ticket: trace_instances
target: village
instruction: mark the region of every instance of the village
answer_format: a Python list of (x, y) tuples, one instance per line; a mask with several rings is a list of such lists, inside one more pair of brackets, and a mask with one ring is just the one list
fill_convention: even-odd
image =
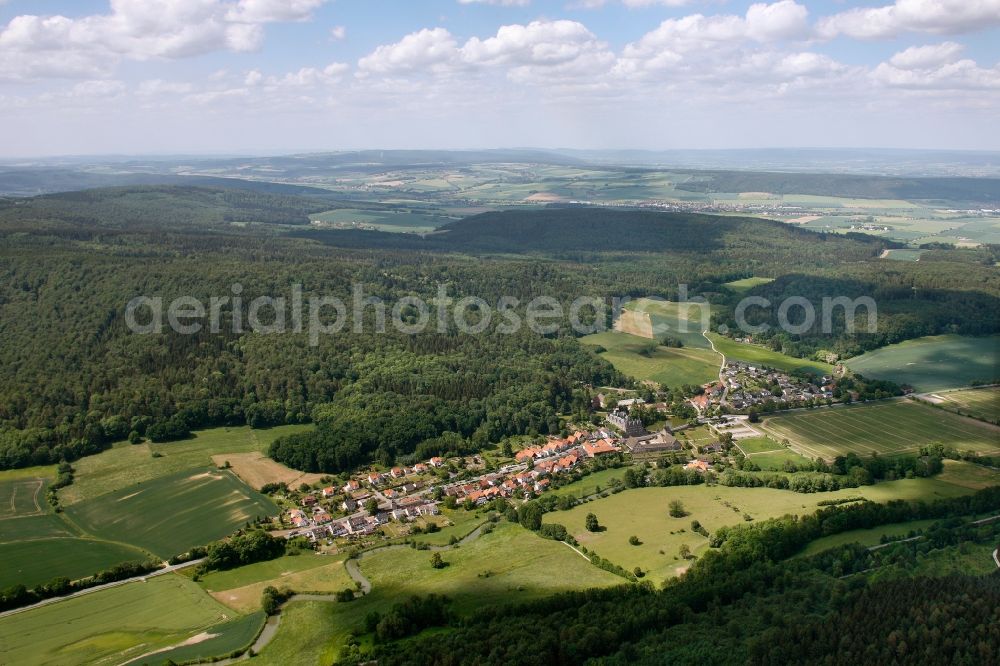
[(740, 412), (762, 407), (766, 404), (776, 409), (784, 409), (832, 400), (834, 395), (834, 377), (827, 375), (812, 381), (762, 366), (740, 361), (728, 361), (720, 372), (720, 381), (706, 385), (704, 393), (692, 398), (690, 402), (701, 413), (706, 413), (709, 409), (726, 407), (729, 411)]

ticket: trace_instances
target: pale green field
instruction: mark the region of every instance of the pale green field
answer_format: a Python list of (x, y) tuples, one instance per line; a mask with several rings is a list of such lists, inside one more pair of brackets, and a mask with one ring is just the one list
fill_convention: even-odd
[(902, 261), (919, 261), (921, 255), (925, 251), (917, 249), (890, 249), (885, 251), (884, 256), (885, 259)]
[(707, 304), (683, 303), (646, 298), (642, 298), (625, 304), (625, 310), (648, 313), (653, 327), (654, 339), (662, 340), (664, 336), (670, 336), (681, 340), (686, 348), (710, 349), (710, 345), (702, 333), (710, 324), (711, 307)]
[(721, 356), (709, 350), (686, 347), (682, 348), (669, 348), (656, 345), (654, 341), (619, 332), (609, 331), (586, 336), (580, 339), (582, 344), (598, 345), (606, 349), (600, 355), (611, 363), (620, 371), (637, 379), (654, 381), (664, 385), (674, 387), (686, 384), (700, 385), (718, 378)]
[(1000, 422), (1000, 386), (965, 390), (943, 392), (933, 397), (942, 399), (937, 404), (944, 409), (957, 412), (994, 423)]
[[(290, 425), (255, 431), (247, 426), (215, 428), (196, 432), (193, 438), (181, 441), (157, 444), (146, 443), (135, 445), (120, 443), (113, 448), (93, 456), (87, 456), (74, 463), (76, 471), (74, 484), (60, 491), (60, 498), (63, 504), (70, 505), (143, 482), (181, 471), (213, 464), (211, 458), (212, 454), (262, 451), (266, 453), (271, 442), (280, 436), (310, 429), (312, 425)], [(153, 458), (152, 452), (159, 452), (163, 457)]]
[(833, 366), (822, 362), (791, 357), (765, 348), (761, 346), (739, 343), (731, 339), (709, 331), (708, 336), (714, 343), (717, 351), (725, 355), (727, 360), (738, 360), (752, 363), (756, 363), (788, 372), (802, 368), (820, 375), (833, 373)]
[(220, 602), (240, 612), (249, 613), (259, 610), (264, 587), (287, 588), (300, 593), (325, 593), (330, 594), (346, 589), (355, 589), (355, 584), (348, 574), (343, 563), (346, 555), (327, 556), (305, 553), (294, 557), (283, 557), (269, 562), (259, 563), (220, 573), (220, 577), (213, 580), (204, 580), (200, 583)]
[(58, 577), (66, 577), (72, 580), (87, 577), (121, 562), (151, 559), (150, 553), (127, 545), (87, 538), (62, 538), (26, 540), (0, 544), (0, 559), (3, 563), (0, 573), (0, 590), (21, 583), (29, 588), (48, 582)]
[(363, 627), (365, 615), (373, 611), (383, 612), (410, 595), (444, 594), (453, 600), (452, 608), (459, 613), (467, 613), (486, 606), (532, 600), (563, 591), (622, 584), (624, 579), (599, 569), (564, 544), (542, 538), (516, 525), (501, 520), (493, 532), (465, 545), (441, 553), (448, 566), (442, 569), (433, 569), (430, 564), (431, 552), (402, 547), (379, 551), (360, 560), (360, 570), (372, 581), (373, 591), (364, 598), (348, 603), (293, 602), (287, 607), (277, 636), (251, 663), (274, 664), (311, 664), (331, 662), (351, 631)]
[(918, 338), (887, 346), (847, 360), (846, 364), (853, 371), (867, 377), (890, 380), (897, 383), (910, 385), (920, 392), (927, 392), (964, 387), (977, 380), (990, 381), (1000, 376), (1000, 335), (977, 337), (952, 335), (943, 335)]
[(57, 664), (64, 666), (83, 664), (119, 664), (146, 653), (181, 642), (215, 625), (235, 617), (235, 613), (218, 603), (188, 579), (171, 573), (142, 582), (131, 583), (0, 618), (0, 664)]
[[(756, 521), (788, 514), (801, 515), (816, 512), (821, 501), (861, 496), (880, 503), (893, 499), (928, 500), (965, 495), (975, 491), (976, 482), (969, 484), (966, 472), (967, 468), (982, 470), (966, 463), (951, 463), (951, 476), (928, 479), (907, 479), (825, 493), (805, 494), (765, 488), (745, 488), (718, 486), (687, 486), (633, 489), (580, 505), (568, 511), (559, 511), (545, 514), (544, 521), (563, 524), (579, 542), (606, 558), (630, 570), (637, 566), (648, 572), (647, 578), (658, 581), (674, 576), (687, 568), (686, 561), (677, 557), (681, 545), (686, 543), (696, 556), (707, 548), (708, 540), (691, 530), (691, 520), (698, 520), (710, 533), (724, 526), (744, 523), (743, 513), (749, 513)], [(683, 518), (673, 518), (668, 514), (669, 503), (676, 499), (682, 502), (689, 515)], [(585, 530), (585, 516), (594, 512), (605, 531), (594, 533)], [(633, 534), (643, 543), (634, 547), (628, 541)], [(994, 483), (1000, 483), (1000, 473), (991, 472)]]
[(582, 479), (547, 492), (555, 496), (568, 495), (580, 498), (592, 495), (598, 492), (608, 490), (612, 479), (622, 479), (627, 468), (611, 468), (598, 471), (588, 475)]
[(452, 220), (453, 218), (421, 212), (382, 210), (352, 209), (337, 209), (315, 214), (309, 216), (311, 220), (339, 225), (370, 225), (381, 231), (412, 233), (428, 233)]
[(858, 543), (865, 546), (874, 546), (880, 544), (882, 536), (896, 537), (905, 536), (911, 531), (926, 528), (938, 521), (937, 519), (924, 520), (878, 526), (874, 528), (854, 530), (821, 538), (810, 543), (795, 557), (804, 557), (814, 555), (829, 549), (852, 543)]
[(794, 412), (766, 418), (761, 428), (779, 440), (787, 438), (795, 449), (811, 458), (821, 457), (828, 460), (852, 452), (865, 457), (873, 453), (884, 455), (916, 452), (923, 446), (934, 444), (950, 445), (961, 451), (971, 450), (984, 455), (1000, 454), (1000, 430), (993, 426), (955, 415), (909, 400), (893, 400), (872, 404), (853, 405)]

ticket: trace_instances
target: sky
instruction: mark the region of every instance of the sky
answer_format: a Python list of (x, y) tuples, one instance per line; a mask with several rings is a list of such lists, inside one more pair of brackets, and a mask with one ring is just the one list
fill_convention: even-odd
[(1000, 150), (1000, 0), (777, 0), (771, 3), (725, 0), (0, 0), (0, 155), (7, 157), (96, 154), (227, 154), (397, 148), (483, 148), (506, 147), (642, 149), (865, 147)]

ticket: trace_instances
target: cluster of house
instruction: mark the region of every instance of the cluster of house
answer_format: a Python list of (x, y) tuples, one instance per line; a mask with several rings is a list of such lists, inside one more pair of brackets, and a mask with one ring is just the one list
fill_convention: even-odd
[(587, 460), (614, 453), (621, 452), (612, 434), (604, 430), (595, 432), (578, 431), (566, 438), (554, 438), (542, 445), (528, 447), (516, 453), (514, 458), (520, 463), (501, 470), (497, 473), (486, 474), (472, 481), (445, 486), (444, 493), (461, 501), (467, 500), (478, 506), (497, 498), (523, 497), (543, 492), (550, 486), (552, 476), (574, 469)]
[(751, 408), (769, 401), (780, 404), (794, 403), (817, 399), (832, 399), (834, 386), (832, 376), (824, 376), (818, 384), (790, 376), (774, 370), (744, 362), (732, 361), (727, 363), (720, 376), (720, 381), (706, 385), (704, 393), (691, 399), (691, 403), (700, 411), (723, 402), (738, 410)]

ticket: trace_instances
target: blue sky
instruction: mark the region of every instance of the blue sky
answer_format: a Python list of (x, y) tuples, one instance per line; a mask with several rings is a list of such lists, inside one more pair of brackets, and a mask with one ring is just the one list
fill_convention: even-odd
[(243, 152), (381, 148), (530, 146), (596, 148), (712, 148), (827, 146), (1000, 149), (1000, 0), (778, 0), (758, 3), (720, 0), (105, 0), (0, 0), (0, 153), (7, 156), (165, 152)]

